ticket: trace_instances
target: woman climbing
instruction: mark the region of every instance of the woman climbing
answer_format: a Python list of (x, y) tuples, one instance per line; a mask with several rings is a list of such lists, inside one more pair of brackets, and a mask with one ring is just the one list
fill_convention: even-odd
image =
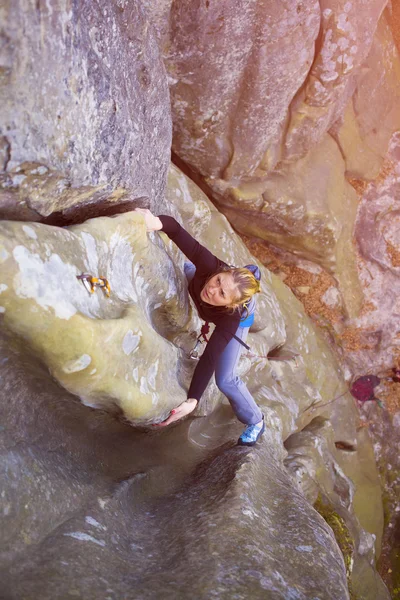
[(197, 241), (172, 217), (162, 215), (158, 217), (154, 215), (147, 209), (138, 208), (135, 210), (144, 216), (147, 231), (163, 231), (179, 248), (191, 262), (186, 262), (184, 268), (190, 294), (202, 319), (207, 322), (213, 322), (216, 327), (195, 369), (188, 393), (188, 399), (171, 412), (168, 418), (158, 426), (165, 426), (194, 411), (214, 372), (217, 386), (227, 397), (237, 418), (246, 426), (238, 441), (239, 445), (253, 446), (265, 430), (264, 417), (245, 384), (235, 373), (243, 346), (239, 340), (244, 342), (254, 318), (255, 302), (254, 294), (260, 291), (260, 271), (256, 265), (248, 265), (244, 268), (232, 268), (219, 259)]

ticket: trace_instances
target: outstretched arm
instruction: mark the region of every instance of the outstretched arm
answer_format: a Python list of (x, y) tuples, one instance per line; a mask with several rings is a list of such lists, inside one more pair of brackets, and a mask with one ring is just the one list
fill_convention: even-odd
[(147, 209), (136, 208), (135, 211), (143, 214), (148, 231), (158, 231), (162, 230), (179, 248), (196, 267), (199, 272), (212, 273), (225, 264), (197, 241), (172, 217), (163, 215), (156, 217)]

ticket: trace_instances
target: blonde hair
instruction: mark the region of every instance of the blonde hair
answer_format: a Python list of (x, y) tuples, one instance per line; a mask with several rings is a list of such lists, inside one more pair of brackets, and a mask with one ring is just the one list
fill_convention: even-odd
[(245, 268), (228, 267), (224, 267), (217, 272), (220, 273), (229, 273), (232, 275), (238, 297), (230, 304), (225, 306), (225, 308), (232, 309), (232, 312), (241, 308), (247, 308), (250, 301), (254, 294), (260, 292), (260, 283), (249, 269)]

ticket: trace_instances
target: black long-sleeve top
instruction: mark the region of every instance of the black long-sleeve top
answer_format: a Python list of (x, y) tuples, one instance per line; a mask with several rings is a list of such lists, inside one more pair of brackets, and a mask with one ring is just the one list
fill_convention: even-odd
[(215, 256), (197, 241), (173, 218), (169, 216), (161, 215), (159, 217), (163, 225), (162, 229), (196, 267), (196, 272), (188, 287), (189, 291), (198, 311), (199, 315), (204, 321), (213, 322), (216, 326), (195, 369), (188, 393), (188, 398), (194, 398), (199, 401), (207, 386), (214, 372), (219, 358), (229, 342), (235, 334), (241, 319), (240, 311), (231, 312), (225, 307), (218, 307), (208, 304), (201, 300), (200, 293), (208, 279), (227, 264)]

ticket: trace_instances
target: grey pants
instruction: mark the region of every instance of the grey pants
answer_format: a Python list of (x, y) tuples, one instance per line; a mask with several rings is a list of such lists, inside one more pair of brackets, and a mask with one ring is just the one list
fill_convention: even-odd
[[(262, 420), (262, 413), (243, 381), (236, 374), (236, 370), (242, 351), (244, 348), (234, 337), (228, 344), (220, 357), (216, 366), (215, 373), (216, 383), (221, 392), (225, 394), (228, 399), (237, 418), (244, 424), (255, 424)], [(196, 268), (191, 262), (185, 262), (184, 267), (184, 271), (189, 283), (194, 276)], [(249, 327), (239, 327), (236, 332), (237, 337), (245, 341), (249, 331)]]

